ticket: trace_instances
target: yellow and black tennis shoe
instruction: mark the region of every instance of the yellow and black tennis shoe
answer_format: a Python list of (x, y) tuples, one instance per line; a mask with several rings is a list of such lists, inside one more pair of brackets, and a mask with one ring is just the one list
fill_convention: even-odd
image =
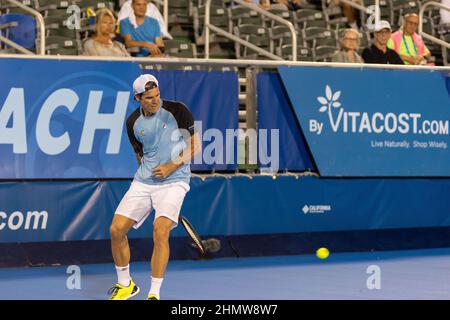
[(110, 300), (127, 300), (135, 296), (139, 293), (140, 289), (133, 281), (131, 278), (129, 286), (123, 286), (117, 283), (114, 287), (111, 288), (107, 293), (111, 295), (109, 299)]
[(160, 300), (158, 296), (154, 294), (149, 294), (147, 298), (147, 300)]

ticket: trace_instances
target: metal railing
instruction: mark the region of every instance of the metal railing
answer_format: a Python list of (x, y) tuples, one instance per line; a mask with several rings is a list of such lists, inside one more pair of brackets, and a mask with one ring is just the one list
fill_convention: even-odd
[[(371, 64), (349, 63), (315, 62), (279, 60), (275, 61), (271, 60), (223, 59), (207, 59), (185, 58), (159, 58), (137, 57), (89, 56), (73, 56), (47, 55), (44, 59), (55, 60), (80, 61), (120, 61), (137, 63), (141, 65), (157, 65), (188, 66), (203, 66), (214, 67), (218, 66), (235, 67), (247, 67), (276, 68), (280, 66), (301, 66), (324, 67), (354, 68), (363, 69), (402, 69), (412, 71), (416, 69), (427, 70), (439, 70), (450, 71), (450, 67), (444, 66), (401, 65)], [(6, 54), (2, 54), (0, 58), (33, 59), (39, 60), (44, 57), (33, 55)]]
[[(260, 48), (255, 45), (219, 28), (215, 26), (210, 24), (210, 18), (211, 0), (207, 0), (205, 6), (205, 20), (204, 24), (205, 32), (205, 58), (209, 60), (210, 50), (210, 30), (211, 30), (223, 36), (236, 42), (253, 50), (274, 60), (285, 60), (278, 56), (268, 51)], [(295, 29), (291, 22), (290, 22), (254, 5), (245, 2), (241, 0), (234, 0), (234, 2), (239, 4), (250, 9), (259, 13), (269, 18), (285, 25), (289, 27), (292, 35), (292, 60), (297, 62), (297, 37)]]
[[(45, 29), (44, 20), (41, 14), (37, 11), (24, 5), (16, 0), (5, 0), (14, 5), (35, 16), (37, 21), (37, 23), (39, 30), (39, 34), (38, 47), (36, 48), (37, 54), (45, 55)], [(0, 36), (0, 41), (5, 43), (10, 46), (19, 51), (26, 54), (34, 54), (34, 53), (12, 41), (6, 38), (7, 37)]]
[(163, 6), (163, 17), (165, 24), (166, 30), (165, 30), (168, 34), (168, 26), (169, 20), (168, 22), (169, 9), (169, 5), (168, 0), (155, 0), (156, 3)]
[(356, 9), (364, 12), (369, 15), (374, 14), (375, 14), (375, 19), (376, 23), (378, 21), (380, 16), (379, 12), (379, 0), (375, 0), (375, 12), (364, 6), (354, 2), (350, 0), (338, 0), (342, 3), (348, 4), (350, 6)]
[(431, 6), (435, 6), (445, 10), (450, 11), (450, 7), (437, 2), (431, 1), (432, 2), (428, 2), (421, 7), (419, 14), (419, 18), (420, 20), (418, 33), (424, 38), (425, 38), (440, 45), (449, 49), (450, 49), (450, 43), (448, 43), (427, 33), (423, 32), (423, 15), (426, 9)]

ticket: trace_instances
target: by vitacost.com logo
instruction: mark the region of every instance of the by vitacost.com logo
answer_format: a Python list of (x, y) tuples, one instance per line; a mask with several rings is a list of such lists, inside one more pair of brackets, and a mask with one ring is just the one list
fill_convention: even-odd
[[(325, 86), (325, 96), (318, 96), (317, 100), (320, 104), (318, 109), (319, 113), (326, 113), (329, 125), (332, 132), (352, 133), (356, 134), (369, 133), (379, 134), (383, 133), (394, 134), (402, 134), (449, 135), (449, 120), (444, 120), (436, 119), (434, 120), (424, 119), (421, 113), (416, 113), (372, 112), (374, 113), (355, 111), (346, 111), (344, 106), (339, 100), (342, 96), (342, 91), (333, 92), (332, 88), (328, 85)], [(326, 121), (320, 121), (316, 119), (309, 119), (309, 131), (319, 135), (323, 132)], [(364, 110), (363, 106), (355, 110)]]

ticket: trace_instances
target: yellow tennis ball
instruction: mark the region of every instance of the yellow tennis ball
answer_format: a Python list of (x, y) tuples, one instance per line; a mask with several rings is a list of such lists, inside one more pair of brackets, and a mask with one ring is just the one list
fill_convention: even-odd
[(319, 248), (316, 252), (316, 256), (320, 259), (324, 259), (328, 258), (329, 254), (330, 254), (328, 249), (323, 247), (321, 248)]

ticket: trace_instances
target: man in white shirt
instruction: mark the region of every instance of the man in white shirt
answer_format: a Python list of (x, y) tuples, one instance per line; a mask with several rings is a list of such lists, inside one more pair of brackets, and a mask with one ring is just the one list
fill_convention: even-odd
[[(440, 9), (441, 23), (442, 24), (450, 24), (450, 11), (442, 9)], [(450, 7), (450, 0), (442, 0), (441, 2), (442, 4), (447, 6)]]
[[(173, 39), (169, 33), (167, 27), (161, 14), (156, 6), (152, 2), (148, 2), (147, 8), (146, 15), (157, 20), (160, 26), (162, 37), (168, 39)], [(134, 13), (131, 4), (133, 0), (128, 0), (123, 3), (118, 14), (118, 20), (120, 21), (129, 17), (131, 22), (135, 21), (135, 17), (133, 20)]]

